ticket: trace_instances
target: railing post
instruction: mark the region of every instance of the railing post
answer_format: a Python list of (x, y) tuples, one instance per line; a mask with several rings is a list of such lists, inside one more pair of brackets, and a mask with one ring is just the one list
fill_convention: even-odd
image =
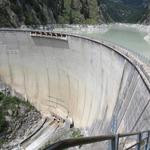
[(119, 135), (117, 133), (115, 136), (111, 141), (111, 150), (118, 150), (119, 142)]
[(111, 141), (111, 150), (115, 150), (115, 136)]
[(138, 142), (137, 146), (137, 150), (140, 150), (141, 146), (141, 142), (142, 134), (140, 133), (138, 134), (138, 138), (137, 142)]
[(149, 141), (150, 135), (150, 131), (148, 131), (147, 136), (145, 147), (145, 150), (148, 150), (149, 146)]
[(115, 139), (115, 150), (118, 150), (119, 148), (119, 134), (116, 134)]

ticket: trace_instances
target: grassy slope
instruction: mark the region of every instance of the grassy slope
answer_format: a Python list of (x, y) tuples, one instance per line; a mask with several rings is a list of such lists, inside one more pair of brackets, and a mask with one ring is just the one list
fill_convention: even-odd
[[(31, 106), (29, 102), (26, 102), (21, 100), (16, 97), (6, 96), (2, 93), (0, 91), (0, 147), (1, 147), (3, 143), (7, 142), (7, 138), (8, 138), (10, 134), (12, 134), (15, 129), (16, 131), (16, 127), (19, 123), (21, 126), (23, 119), (24, 119), (26, 114), (31, 111), (35, 109), (33, 106)], [(23, 113), (22, 111), (23, 109)]]

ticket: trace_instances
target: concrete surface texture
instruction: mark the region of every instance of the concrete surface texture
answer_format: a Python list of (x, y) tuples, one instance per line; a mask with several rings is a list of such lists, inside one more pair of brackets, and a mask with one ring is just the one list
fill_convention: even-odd
[(1, 85), (4, 83), (12, 88), (17, 93), (18, 93), (27, 99), (43, 113), (43, 115), (48, 116), (51, 112), (55, 113), (63, 118), (71, 117), (73, 119), (75, 126), (85, 130), (88, 136), (113, 133), (120, 133), (136, 131), (149, 129), (150, 125), (150, 93), (148, 76), (141, 70), (133, 60), (125, 56), (125, 57), (121, 55), (110, 47), (91, 40), (74, 36), (68, 35), (68, 40), (62, 40), (50, 38), (34, 37), (30, 36), (30, 32), (4, 31), (0, 31), (0, 75)]
[(41, 148), (42, 148), (43, 145), (48, 141), (49, 141), (49, 140), (55, 132), (59, 126), (57, 122), (52, 122), (54, 123), (51, 123), (43, 129), (33, 137), (32, 136), (32, 140), (31, 138), (30, 141), (26, 143), (22, 146), (20, 147), (26, 150), (37, 150)]

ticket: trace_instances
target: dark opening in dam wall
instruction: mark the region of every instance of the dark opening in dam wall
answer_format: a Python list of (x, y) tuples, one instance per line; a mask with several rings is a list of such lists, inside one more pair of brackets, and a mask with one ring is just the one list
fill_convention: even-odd
[(113, 133), (120, 133), (145, 130), (148, 130), (150, 125), (150, 77), (146, 70), (140, 67), (144, 65), (128, 52), (126, 50), (106, 42), (99, 42), (90, 39), (72, 35), (66, 35), (66, 39), (49, 37), (31, 36), (30, 31), (0, 30), (0, 75), (1, 85), (4, 83), (9, 86), (27, 100), (28, 99), (37, 109), (41, 111), (44, 116), (54, 113), (63, 118), (71, 117), (74, 121), (75, 127), (84, 129), (89, 136)]

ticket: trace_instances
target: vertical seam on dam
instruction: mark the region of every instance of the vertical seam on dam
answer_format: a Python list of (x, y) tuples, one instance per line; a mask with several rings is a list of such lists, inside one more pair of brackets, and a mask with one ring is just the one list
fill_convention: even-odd
[[(79, 80), (77, 78), (77, 91), (76, 96), (77, 94), (76, 101), (76, 105), (74, 109), (74, 114), (76, 115), (73, 115), (75, 119), (77, 116), (76, 116), (78, 112), (78, 107), (79, 95)], [(76, 110), (76, 114), (75, 112)]]
[[(71, 105), (74, 105), (72, 104), (71, 103), (71, 98), (70, 100), (71, 95), (70, 97), (71, 93), (71, 84), (70, 86), (71, 82), (70, 84), (70, 78), (69, 74), (67, 74), (68, 86), (68, 95), (67, 100), (66, 100), (68, 104), (67, 103), (68, 107), (68, 108), (72, 109)], [(68, 113), (70, 114), (71, 110), (70, 112), (70, 109)], [(71, 115), (72, 115), (72, 114), (71, 113)]]
[(122, 87), (123, 80), (125, 72), (125, 71), (127, 64), (126, 60), (125, 60), (123, 68), (123, 73), (122, 74), (120, 83), (118, 93), (117, 99), (115, 105), (112, 116), (112, 118), (111, 123), (113, 121), (113, 117), (117, 118), (116, 114), (117, 116), (116, 112), (117, 114), (116, 110), (117, 112), (116, 108), (117, 109), (116, 107), (118, 106), (118, 104), (120, 97), (119, 97)]
[(83, 105), (83, 109), (81, 114), (80, 115), (82, 116), (80, 120), (80, 124), (81, 124), (84, 117), (85, 104), (86, 98), (86, 86), (84, 86), (84, 92)]
[(92, 97), (90, 101), (90, 107), (88, 115), (88, 118), (86, 123), (88, 126), (90, 117), (91, 113), (91, 109), (93, 104), (93, 96), (94, 98), (93, 94)]
[(107, 113), (108, 109), (108, 104), (105, 109), (103, 117), (100, 123), (101, 123), (99, 127), (98, 126), (98, 131), (100, 131), (103, 126), (104, 122), (104, 121), (106, 118)]
[(132, 132), (136, 126), (138, 122), (141, 118), (148, 105), (150, 104), (150, 98), (147, 103), (144, 107), (142, 111), (134, 125), (130, 132)]
[(118, 130), (119, 128), (121, 123), (125, 115), (130, 104), (132, 100), (135, 93), (136, 88), (139, 81), (139, 77), (136, 79), (138, 79), (135, 85), (131, 98), (124, 112), (119, 124), (118, 125)]
[(134, 77), (135, 69), (134, 72), (131, 77), (131, 80), (128, 87), (129, 87), (127, 91), (126, 90), (126, 94), (124, 98), (123, 96), (123, 100), (119, 109), (119, 112), (116, 117), (118, 117), (119, 113), (120, 115), (120, 110), (122, 109), (123, 105), (124, 104), (129, 92), (130, 92), (129, 89), (131, 87), (133, 80), (134, 82)]
[(24, 59), (22, 58), (23, 56), (22, 51), (20, 47), (19, 41), (18, 40), (18, 36), (16, 36), (18, 45), (19, 53), (19, 57), (20, 61), (19, 59), (20, 63), (21, 64), (22, 64), (21, 67), (22, 72), (21, 70), (23, 77), (24, 90), (25, 94), (24, 92), (25, 96), (25, 99), (28, 100), (28, 98), (26, 86), (26, 81), (25, 72), (25, 68), (23, 64), (25, 64), (21, 62), (24, 62)]
[(47, 67), (46, 69), (47, 77), (48, 85), (47, 83), (48, 87), (48, 96), (52, 95), (51, 94), (50, 89), (50, 84), (49, 71)]
[[(133, 131), (141, 117), (142, 117), (143, 114), (150, 102), (150, 98), (147, 103), (143, 109), (140, 115), (137, 119), (134, 125), (133, 124), (133, 129), (132, 127), (131, 131), (128, 132), (131, 133)], [(124, 141), (123, 149), (125, 146), (125, 144), (128, 139), (129, 138), (125, 138)]]

